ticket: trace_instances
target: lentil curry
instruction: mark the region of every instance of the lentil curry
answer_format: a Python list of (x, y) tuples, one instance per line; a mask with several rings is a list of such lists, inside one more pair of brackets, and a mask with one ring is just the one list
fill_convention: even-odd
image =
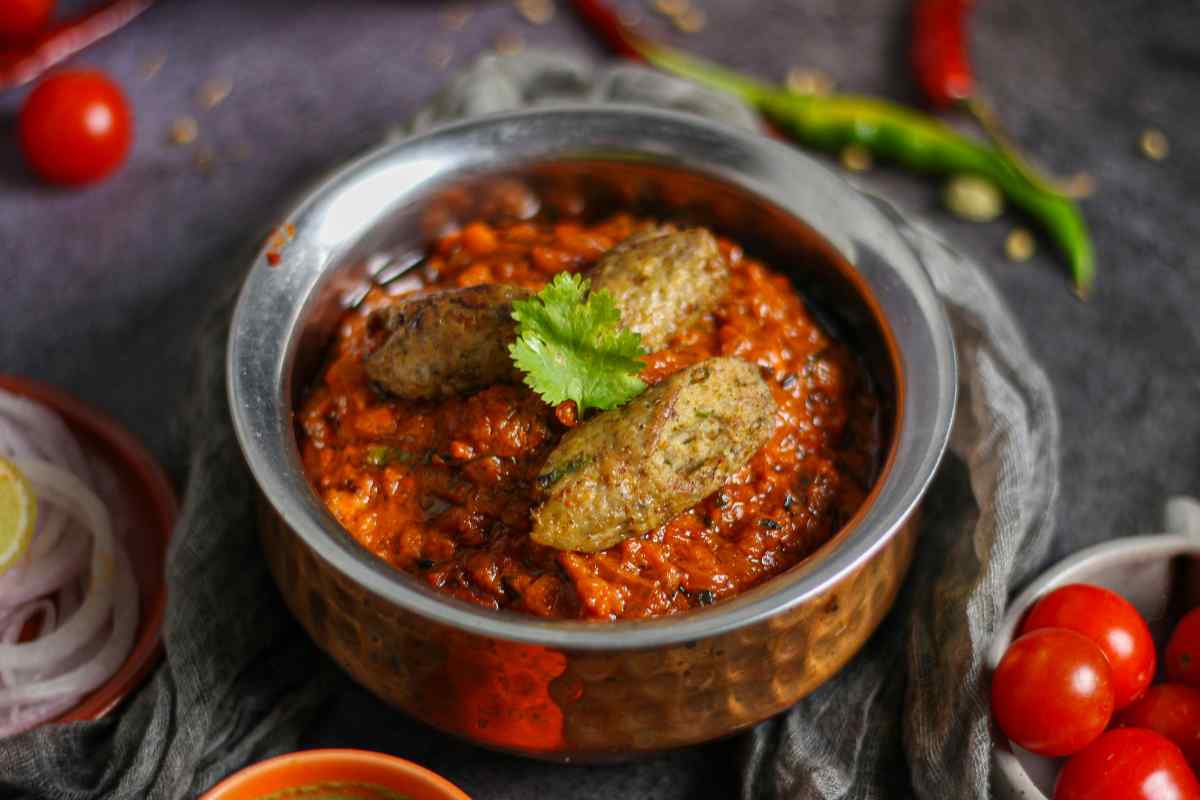
[(296, 414), (305, 473), (332, 514), (369, 551), (439, 590), (479, 605), (551, 618), (617, 620), (676, 614), (735, 595), (789, 569), (829, 540), (862, 503), (877, 474), (882, 441), (878, 396), (859, 358), (818, 324), (789, 280), (743, 253), (737, 243), (717, 239), (729, 269), (729, 287), (710, 312), (646, 358), (641, 378), (650, 385), (713, 356), (731, 356), (757, 365), (775, 402), (775, 426), (767, 442), (716, 491), (659, 527), (594, 553), (564, 551), (536, 543), (530, 537), (537, 476), (557, 442), (577, 423), (571, 407), (550, 407), (522, 383), (505, 382), (435, 400), (401, 400), (383, 393), (368, 377), (363, 363), (386, 336), (372, 314), (416, 293), (497, 283), (538, 290), (560, 271), (582, 272), (649, 223), (626, 214), (597, 223), (526, 221), (494, 226), (477, 222), (437, 239), (419, 273), (420, 284), (377, 286), (340, 320), (328, 360)]

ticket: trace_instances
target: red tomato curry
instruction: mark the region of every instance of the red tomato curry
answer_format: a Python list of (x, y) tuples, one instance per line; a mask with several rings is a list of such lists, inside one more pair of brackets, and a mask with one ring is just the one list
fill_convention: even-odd
[[(332, 514), (367, 550), (441, 591), (483, 606), (552, 618), (616, 620), (675, 614), (733, 596), (787, 570), (826, 542), (861, 505), (877, 472), (881, 443), (878, 397), (860, 360), (815, 321), (788, 279), (743, 254), (735, 243), (720, 240), (733, 274), (728, 295), (700, 326), (677, 335), (667, 348), (647, 357), (643, 377), (649, 384), (714, 355), (735, 356), (761, 365), (779, 409), (773, 438), (722, 489), (659, 528), (595, 554), (565, 552), (536, 544), (529, 537), (533, 477), (572, 420), (522, 385), (497, 385), (440, 403), (400, 401), (377, 392), (364, 373), (364, 357), (381, 342), (368, 323), (369, 313), (415, 287), (374, 287), (364, 302), (342, 317), (327, 362), (296, 415), (306, 474)], [(561, 270), (582, 271), (645, 222), (620, 214), (598, 224), (522, 222), (496, 227), (476, 222), (437, 240), (419, 273), (421, 286), (438, 289), (499, 282), (539, 288)]]

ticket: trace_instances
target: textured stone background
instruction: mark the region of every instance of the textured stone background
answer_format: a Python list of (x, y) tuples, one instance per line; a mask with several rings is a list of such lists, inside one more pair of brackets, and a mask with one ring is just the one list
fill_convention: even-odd
[[(543, 28), (526, 24), (507, 2), (468, 4), (474, 13), (460, 32), (447, 29), (444, 3), (371, 0), (169, 0), (79, 60), (107, 69), (125, 85), (137, 110), (138, 139), (131, 161), (115, 179), (83, 191), (50, 190), (27, 177), (16, 155), (11, 120), (25, 92), (0, 94), (0, 369), (54, 382), (109, 411), (144, 439), (178, 479), (185, 459), (172, 446), (172, 412), (188, 389), (191, 337), (213, 295), (237, 281), (245, 265), (227, 257), (261, 235), (291, 195), (315, 174), (373, 143), (427, 99), (447, 73), (437, 62), (449, 54), (449, 69), (465, 63), (508, 32), (519, 32), (526, 42), (604, 55), (565, 10)], [(915, 215), (926, 216), (952, 243), (984, 263), (1014, 307), (1057, 389), (1064, 424), (1063, 493), (1055, 558), (1100, 539), (1153, 530), (1167, 494), (1200, 491), (1200, 165), (1200, 4), (1188, 1), (1010, 0), (976, 4), (971, 36), (981, 80), (1019, 140), (1042, 161), (1063, 172), (1085, 167), (1099, 179), (1099, 193), (1085, 205), (1097, 247), (1100, 277), (1093, 300), (1080, 304), (1068, 293), (1060, 264), (1043, 241), (1034, 261), (1018, 266), (1003, 259), (1002, 243), (1012, 219), (982, 226), (955, 221), (939, 209), (936, 185), (884, 168), (860, 180)], [(397, 753), (439, 770), (480, 798), (722, 797), (732, 795), (732, 750), (721, 743), (626, 766), (567, 768), (521, 761), (468, 747), (375, 706), (365, 694), (347, 685), (338, 704), (310, 732), (308, 744), (364, 747)], [(710, 17), (705, 32), (681, 40), (701, 53), (775, 79), (796, 64), (824, 69), (845, 89), (916, 101), (905, 58), (909, 0), (701, 0)], [(1137, 134), (1153, 124), (1170, 136), (1172, 156), (1159, 164), (1137, 155)], [(212, 111), (201, 111), (195, 93), (211, 77), (233, 81), (231, 97)], [(200, 138), (188, 148), (167, 143), (170, 122), (187, 113), (199, 120)], [(646, 13), (647, 28), (668, 36), (668, 25)], [(144, 65), (163, 57), (162, 68), (147, 80)], [(212, 155), (210, 169), (197, 166), (197, 154)]]

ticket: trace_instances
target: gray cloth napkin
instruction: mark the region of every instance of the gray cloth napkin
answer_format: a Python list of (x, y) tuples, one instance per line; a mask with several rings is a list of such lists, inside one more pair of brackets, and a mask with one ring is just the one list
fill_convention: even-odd
[[(840, 674), (797, 706), (741, 738), (742, 798), (884, 798), (916, 794), (923, 798), (985, 798), (988, 794), (990, 739), (983, 669), (987, 641), (1001, 618), (1009, 591), (1043, 558), (1053, 528), (1058, 482), (1058, 417), (1048, 379), (1030, 355), (1003, 302), (978, 266), (957, 256), (933, 235), (907, 222), (882, 201), (876, 201), (896, 222), (942, 296), (954, 326), (961, 372), (960, 403), (949, 454), (926, 503), (914, 568), (895, 609), (861, 654)], [(222, 380), (230, 298), (222, 299), (200, 339), (194, 407), (184, 410), (192, 456), (184, 507), (168, 556), (169, 607), (164, 632), (167, 658), (152, 680), (122, 712), (99, 722), (38, 730), (0, 743), (0, 797), (71, 798), (188, 798), (244, 764), (290, 748), (336, 678), (282, 606), (265, 570), (253, 529), (252, 486), (231, 433)], [(598, 69), (571, 56), (532, 51), (512, 56), (487, 56), (457, 76), (399, 135), (468, 116), (565, 101), (626, 102), (686, 110), (754, 130), (756, 115), (736, 100), (642, 68), (623, 65)]]

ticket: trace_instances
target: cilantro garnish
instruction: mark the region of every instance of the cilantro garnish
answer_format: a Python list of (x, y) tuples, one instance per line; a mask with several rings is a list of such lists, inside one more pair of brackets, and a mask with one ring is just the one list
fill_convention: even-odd
[(514, 362), (525, 374), (525, 383), (553, 406), (573, 399), (581, 416), (589, 407), (604, 410), (616, 408), (644, 391), (647, 385), (638, 378), (647, 351), (642, 347), (640, 334), (621, 328), (619, 310), (608, 291), (591, 292), (589, 280), (563, 271), (534, 297), (513, 302), (513, 317), (517, 322), (517, 340), (509, 348)]

